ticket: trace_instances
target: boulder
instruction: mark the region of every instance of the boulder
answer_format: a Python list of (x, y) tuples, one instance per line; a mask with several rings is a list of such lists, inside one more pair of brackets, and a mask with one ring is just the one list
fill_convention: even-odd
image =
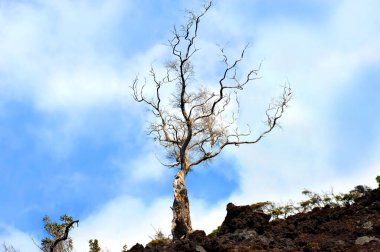
[(220, 234), (234, 233), (236, 230), (243, 229), (251, 229), (255, 230), (258, 234), (262, 234), (267, 226), (271, 217), (267, 215), (262, 212), (255, 210), (248, 205), (242, 206), (236, 206), (232, 203), (227, 204), (227, 214), (221, 226), (220, 230)]
[(372, 236), (363, 236), (358, 238), (357, 238), (355, 242), (356, 245), (363, 245), (367, 243), (374, 242), (380, 242), (380, 239), (377, 238)]
[(138, 243), (137, 243), (128, 251), (131, 252), (144, 252), (144, 246)]

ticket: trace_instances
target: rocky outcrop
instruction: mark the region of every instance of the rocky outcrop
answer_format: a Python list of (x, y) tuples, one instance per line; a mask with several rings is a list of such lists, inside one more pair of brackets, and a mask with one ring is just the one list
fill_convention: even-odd
[(380, 188), (367, 192), (364, 196), (356, 200), (354, 204), (343, 207), (332, 208), (327, 206), (323, 208), (314, 208), (311, 212), (297, 214), (290, 217), (269, 222), (269, 216), (248, 206), (236, 206), (230, 202), (227, 206), (227, 213), (218, 233), (212, 236), (206, 236), (205, 232), (200, 230), (195, 231), (184, 239), (154, 247), (146, 247), (138, 246), (137, 250), (133, 250), (137, 244), (130, 251), (146, 251), (169, 252), (173, 251), (192, 252), (216, 252), (229, 251), (233, 252), (264, 251), (301, 251), (305, 252), (336, 251), (353, 251), (380, 252)]
[(224, 221), (221, 226), (219, 234), (221, 235), (229, 233), (233, 233), (237, 230), (248, 229), (256, 231), (258, 234), (262, 234), (269, 223), (270, 216), (258, 211), (253, 210), (249, 205), (243, 206), (236, 206), (232, 203), (229, 203), (226, 208), (227, 214)]
[(127, 251), (134, 252), (141, 252), (145, 251), (145, 250), (144, 246), (138, 243), (136, 244), (129, 250)]

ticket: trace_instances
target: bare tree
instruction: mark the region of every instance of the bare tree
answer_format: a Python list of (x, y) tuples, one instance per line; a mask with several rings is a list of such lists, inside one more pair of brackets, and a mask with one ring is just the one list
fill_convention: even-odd
[[(155, 88), (154, 96), (148, 99), (144, 93), (145, 82), (141, 87), (138, 75), (132, 84), (133, 96), (136, 101), (147, 104), (156, 119), (149, 125), (149, 134), (167, 151), (167, 155), (171, 163), (164, 164), (169, 167), (178, 167), (173, 184), (174, 193), (172, 229), (173, 240), (180, 239), (192, 231), (189, 203), (185, 181), (185, 178), (192, 167), (215, 157), (227, 146), (231, 145), (254, 144), (261, 140), (264, 136), (273, 130), (282, 116), (292, 96), (290, 86), (285, 86), (279, 99), (270, 104), (266, 112), (266, 129), (259, 135), (253, 137), (249, 128), (243, 133), (236, 125), (237, 113), (230, 113), (230, 108), (234, 103), (236, 108), (240, 107), (237, 97), (237, 93), (253, 80), (257, 79), (258, 69), (251, 70), (240, 78), (237, 70), (246, 53), (247, 45), (241, 52), (240, 57), (232, 61), (228, 57), (222, 47), (221, 52), (224, 69), (217, 81), (216, 91), (205, 87), (190, 88), (195, 72), (191, 59), (198, 50), (195, 46), (200, 22), (202, 18), (212, 6), (212, 2), (207, 2), (198, 16), (192, 11), (188, 11), (188, 18), (187, 23), (179, 28), (173, 27), (173, 38), (168, 41), (173, 59), (165, 66), (166, 72), (163, 77), (159, 77), (154, 68), (150, 69), (150, 75)], [(175, 90), (171, 99), (171, 105), (163, 105), (162, 89), (167, 85), (175, 85)], [(226, 115), (230, 116), (228, 121)]]

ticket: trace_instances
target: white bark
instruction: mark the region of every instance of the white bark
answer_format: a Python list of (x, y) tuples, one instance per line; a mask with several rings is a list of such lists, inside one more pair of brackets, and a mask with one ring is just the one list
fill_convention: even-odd
[(190, 214), (190, 209), (185, 180), (186, 173), (184, 169), (179, 169), (174, 178), (173, 184), (174, 198), (172, 210), (173, 211), (172, 230), (173, 240), (177, 240), (183, 238), (188, 234), (192, 232), (192, 228)]

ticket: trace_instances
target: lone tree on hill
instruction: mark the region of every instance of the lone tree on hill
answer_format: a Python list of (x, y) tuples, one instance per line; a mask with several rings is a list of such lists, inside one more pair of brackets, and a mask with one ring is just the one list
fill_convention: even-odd
[[(215, 157), (227, 146), (231, 145), (254, 144), (258, 142), (267, 134), (273, 130), (282, 116), (292, 96), (290, 86), (285, 86), (279, 99), (271, 103), (266, 111), (266, 129), (256, 136), (252, 136), (250, 129), (243, 132), (236, 126), (237, 114), (239, 110), (239, 102), (237, 98), (237, 93), (253, 80), (257, 79), (258, 69), (251, 70), (240, 78), (237, 72), (238, 66), (244, 57), (247, 47), (242, 50), (239, 58), (231, 61), (221, 48), (222, 62), (224, 67), (217, 81), (216, 89), (212, 90), (206, 87), (190, 88), (193, 83), (195, 71), (191, 59), (198, 50), (195, 46), (198, 34), (199, 25), (202, 18), (212, 6), (211, 1), (203, 6), (202, 12), (198, 15), (192, 11), (188, 11), (188, 19), (186, 24), (181, 26), (179, 30), (174, 27), (173, 38), (168, 41), (173, 59), (165, 67), (167, 72), (161, 79), (152, 66), (150, 72), (151, 80), (155, 87), (154, 97), (147, 98), (144, 93), (144, 85), (140, 86), (138, 76), (134, 81), (132, 87), (134, 100), (147, 104), (156, 119), (150, 123), (149, 132), (160, 145), (164, 147), (171, 163), (165, 164), (166, 166), (178, 169), (173, 182), (174, 198), (173, 207), (172, 232), (173, 240), (181, 239), (192, 231), (189, 203), (185, 179), (192, 167)], [(163, 105), (162, 89), (168, 85), (175, 85), (175, 90), (172, 95), (169, 105)], [(235, 112), (231, 112), (232, 103), (236, 105)]]

